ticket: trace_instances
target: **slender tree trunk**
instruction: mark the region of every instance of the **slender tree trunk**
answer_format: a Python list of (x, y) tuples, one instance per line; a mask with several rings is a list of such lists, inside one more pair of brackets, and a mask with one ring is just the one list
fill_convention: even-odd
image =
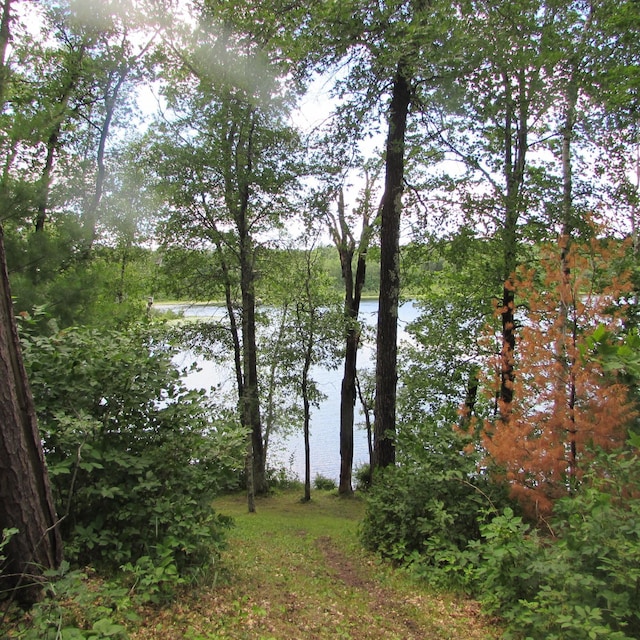
[(371, 421), (371, 408), (369, 403), (362, 390), (358, 377), (356, 377), (356, 385), (358, 394), (363, 410), (365, 420), (367, 439), (369, 466), (369, 472), (367, 480), (367, 485), (371, 485), (372, 473), (373, 447), (373, 431)]
[(565, 90), (566, 102), (562, 132), (562, 140), (561, 157), (563, 186), (562, 209), (562, 228), (560, 246), (561, 287), (560, 308), (560, 336), (557, 348), (559, 360), (562, 366), (562, 381), (566, 406), (561, 409), (568, 412), (569, 422), (568, 436), (569, 446), (569, 475), (573, 482), (577, 474), (577, 428), (575, 416), (576, 392), (576, 375), (577, 333), (575, 300), (571, 283), (571, 269), (569, 260), (575, 226), (575, 218), (573, 202), (573, 181), (572, 150), (579, 94), (579, 63), (581, 51), (591, 28), (593, 17), (593, 7), (591, 7), (583, 28), (579, 47), (574, 52)]
[(267, 493), (266, 470), (262, 429), (260, 414), (257, 363), (257, 346), (256, 331), (254, 278), (252, 256), (249, 240), (246, 236), (240, 240), (241, 244), (242, 333), (243, 367), (244, 376), (243, 403), (244, 423), (251, 431), (253, 453), (252, 457), (254, 489), (257, 495)]
[(51, 187), (53, 164), (58, 145), (61, 123), (58, 123), (50, 135), (47, 141), (47, 153), (44, 167), (42, 175), (40, 179), (38, 203), (35, 225), (36, 232), (43, 232), (49, 208), (49, 196)]
[(35, 225), (36, 232), (43, 232), (49, 210), (50, 202), (49, 202), (55, 156), (58, 151), (62, 125), (69, 114), (69, 103), (79, 79), (82, 69), (82, 63), (86, 50), (86, 43), (82, 43), (77, 51), (73, 52), (69, 64), (67, 81), (62, 84), (60, 97), (56, 106), (56, 110), (47, 142), (47, 154), (39, 187), (38, 204)]
[(282, 313), (278, 329), (273, 355), (270, 359), (270, 363), (267, 386), (267, 392), (265, 412), (263, 441), (264, 445), (264, 454), (267, 458), (271, 437), (276, 420), (276, 391), (278, 383), (276, 374), (280, 365), (278, 359), (284, 340), (286, 334), (289, 308), (286, 302), (282, 309)]
[(104, 189), (104, 183), (107, 175), (105, 162), (106, 146), (108, 137), (116, 106), (119, 93), (130, 70), (128, 65), (123, 65), (119, 71), (115, 85), (112, 91), (105, 90), (104, 98), (105, 110), (104, 120), (101, 127), (96, 158), (97, 169), (94, 190), (89, 204), (84, 212), (83, 225), (86, 247), (86, 252), (90, 251), (95, 241), (98, 216), (98, 212)]
[(356, 271), (354, 276), (353, 269), (353, 257), (356, 250), (356, 244), (346, 219), (343, 192), (339, 192), (338, 217), (331, 230), (341, 263), (342, 276), (345, 288), (344, 313), (346, 328), (344, 366), (341, 388), (340, 411), (340, 466), (339, 495), (346, 496), (353, 494), (352, 475), (354, 448), (354, 425), (356, 397), (357, 357), (360, 340), (360, 330), (358, 319), (361, 297), (366, 275), (366, 256), (372, 230), (369, 212), (369, 184), (366, 189), (360, 240), (358, 246)]
[(18, 530), (5, 548), (7, 559), (0, 573), (0, 594), (14, 588), (16, 601), (29, 605), (40, 598), (43, 571), (58, 567), (62, 558), (62, 545), (56, 519), (48, 476), (36, 420), (35, 409), (22, 358), (11, 298), (2, 231), (0, 226), (0, 381), (0, 496), (0, 531), (13, 528)]
[(518, 230), (518, 222), (520, 215), (528, 132), (528, 98), (526, 94), (526, 82), (525, 73), (522, 69), (517, 71), (518, 91), (517, 104), (512, 95), (511, 78), (509, 73), (503, 73), (506, 107), (504, 134), (504, 166), (506, 189), (504, 201), (505, 213), (505, 221), (502, 233), (504, 268), (504, 281), (501, 306), (502, 344), (499, 401), (498, 406), (500, 420), (505, 423), (509, 422), (514, 395), (516, 334), (515, 311), (515, 291), (513, 277), (517, 264)]
[(309, 372), (311, 364), (313, 345), (313, 341), (309, 340), (305, 353), (305, 357), (302, 375), (301, 388), (303, 399), (304, 418), (303, 421), (304, 441), (305, 463), (304, 501), (307, 502), (311, 500), (311, 474), (310, 451), (310, 409), (309, 386)]
[(395, 464), (396, 399), (397, 389), (397, 323), (400, 282), (400, 229), (404, 172), (405, 132), (411, 98), (411, 90), (404, 65), (399, 63), (394, 80), (390, 105), (385, 166), (385, 185), (381, 216), (381, 264), (377, 336), (376, 384), (373, 469)]

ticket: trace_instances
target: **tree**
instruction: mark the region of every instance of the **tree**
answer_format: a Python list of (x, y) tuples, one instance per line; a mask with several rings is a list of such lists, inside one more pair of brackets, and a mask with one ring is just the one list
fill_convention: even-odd
[[(37, 424), (34, 405), (23, 362), (13, 309), (4, 246), (4, 234), (0, 225), (0, 377), (3, 381), (0, 391), (0, 522), (0, 528), (11, 536), (5, 548), (7, 561), (0, 574), (0, 587), (4, 593), (13, 589), (16, 600), (24, 604), (31, 604), (40, 597), (43, 572), (58, 567), (62, 558), (62, 546)], [(4, 96), (9, 72), (5, 56), (10, 37), (11, 0), (3, 2), (0, 35), (0, 97)], [(0, 111), (5, 110), (2, 102)]]
[(160, 123), (149, 146), (149, 162), (157, 173), (159, 187), (168, 205), (168, 222), (165, 226), (165, 242), (216, 250), (232, 334), (241, 421), (250, 433), (251, 444), (248, 448), (247, 468), (250, 509), (253, 491), (264, 494), (267, 489), (266, 467), (259, 392), (256, 322), (258, 267), (263, 237), (280, 225), (292, 210), (298, 172), (296, 135), (286, 122), (290, 96), (281, 89), (275, 67), (269, 67), (269, 52), (251, 35), (234, 29), (233, 21), (224, 19), (212, 5), (205, 5), (200, 16), (200, 22), (184, 46), (171, 45), (169, 52), (175, 72), (168, 80), (165, 90), (171, 111), (170, 117)]
[[(624, 297), (630, 290), (629, 274), (620, 269), (622, 245), (616, 239), (594, 238), (583, 246), (574, 241), (566, 257), (569, 277), (564, 263), (558, 259), (557, 247), (543, 247), (539, 268), (519, 269), (516, 280), (518, 290), (527, 302), (526, 320), (520, 331), (520, 347), (515, 369), (514, 403), (508, 420), (484, 421), (483, 443), (496, 475), (507, 481), (513, 495), (522, 502), (530, 516), (547, 515), (555, 500), (574, 491), (594, 454), (594, 448), (610, 450), (620, 446), (626, 438), (626, 426), (633, 415), (627, 385), (606, 373), (599, 362), (594, 360), (586, 347), (590, 334), (601, 324), (614, 333), (621, 331), (625, 308)], [(567, 327), (571, 327), (571, 339), (567, 340)], [(495, 361), (495, 368), (499, 371), (500, 363)], [(561, 310), (568, 309), (568, 317)]]
[(318, 391), (311, 375), (312, 366), (320, 362), (326, 361), (331, 357), (339, 324), (331, 304), (331, 298), (327, 293), (326, 283), (317, 269), (318, 254), (311, 247), (298, 256), (301, 258), (297, 277), (293, 284), (297, 293), (294, 298), (293, 327), (296, 342), (292, 346), (299, 354), (299, 391), (303, 404), (303, 425), (305, 456), (304, 502), (311, 500), (310, 443), (311, 407), (318, 405), (322, 394)]
[(451, 36), (455, 22), (450, 6), (437, 2), (429, 3), (418, 0), (400, 0), (380, 3), (364, 1), (349, 3), (320, 3), (308, 21), (310, 25), (325, 24), (326, 37), (318, 38), (317, 31), (302, 29), (300, 35), (307, 36), (311, 59), (324, 71), (339, 68), (349, 69), (344, 78), (337, 82), (335, 94), (340, 102), (337, 111), (346, 135), (362, 138), (372, 131), (377, 131), (381, 121), (386, 120), (384, 195), (380, 215), (381, 245), (380, 298), (378, 322), (376, 378), (374, 467), (393, 463), (397, 377), (397, 309), (400, 292), (400, 226), (403, 204), (406, 134), (411, 105), (431, 106), (435, 87), (440, 84), (444, 76), (451, 77)]
[[(358, 208), (354, 213), (359, 215), (362, 227), (358, 241), (354, 236), (349, 218), (345, 211), (344, 194), (340, 189), (337, 207), (337, 217), (330, 215), (330, 231), (340, 258), (341, 269), (345, 292), (344, 303), (345, 328), (346, 334), (345, 342), (344, 371), (341, 386), (340, 421), (340, 468), (339, 495), (348, 495), (352, 494), (352, 477), (354, 434), (354, 411), (356, 400), (357, 366), (357, 355), (361, 332), (358, 318), (360, 303), (366, 275), (366, 259), (370, 241), (374, 226), (371, 198), (374, 178), (369, 176), (369, 172), (365, 172), (365, 184)], [(356, 259), (355, 274), (353, 267), (354, 255)]]
[(373, 468), (385, 467), (395, 463), (394, 435), (396, 428), (397, 360), (397, 320), (400, 291), (400, 227), (402, 211), (402, 195), (404, 184), (405, 133), (412, 95), (410, 73), (406, 61), (398, 61), (393, 83), (389, 111), (385, 161), (385, 177), (380, 226), (381, 257), (380, 264), (380, 290), (376, 346), (376, 381)]

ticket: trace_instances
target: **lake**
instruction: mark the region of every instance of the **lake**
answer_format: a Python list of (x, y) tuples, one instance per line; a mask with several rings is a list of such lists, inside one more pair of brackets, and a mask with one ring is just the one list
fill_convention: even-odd
[[(327, 398), (316, 408), (312, 408), (310, 434), (311, 480), (320, 475), (338, 481), (340, 465), (339, 439), (340, 423), (340, 392), (343, 369), (342, 365), (337, 369), (314, 367), (310, 375)], [(224, 366), (196, 357), (191, 352), (186, 352), (176, 361), (179, 366), (188, 366), (195, 360), (200, 370), (189, 374), (184, 378), (187, 388), (209, 390), (212, 386), (220, 384), (233, 388), (234, 373), (231, 364)], [(285, 439), (275, 437), (269, 445), (268, 466), (278, 468), (284, 467), (300, 479), (304, 480), (304, 440), (300, 424), (300, 432)], [(357, 401), (354, 435), (354, 469), (369, 461), (367, 439), (363, 413)], [(170, 305), (172, 310), (181, 312), (188, 318), (224, 319), (226, 315), (225, 307), (213, 305)], [(364, 340), (358, 354), (358, 369), (361, 373), (366, 370), (373, 372), (375, 367), (375, 345), (373, 340)], [(399, 340), (406, 339), (405, 326), (419, 315), (419, 307), (410, 300), (401, 306), (399, 314)], [(368, 300), (361, 303), (360, 320), (367, 325), (375, 329), (378, 304), (377, 300)], [(157, 305), (159, 309), (168, 307)]]

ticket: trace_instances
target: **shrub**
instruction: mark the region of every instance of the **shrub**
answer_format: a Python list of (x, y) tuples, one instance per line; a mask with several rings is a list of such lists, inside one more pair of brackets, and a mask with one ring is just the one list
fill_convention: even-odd
[(355, 479), (356, 490), (364, 492), (368, 491), (371, 485), (371, 465), (365, 463), (356, 468), (354, 475)]
[(391, 467), (376, 475), (373, 485), (367, 495), (366, 513), (360, 528), (360, 537), (365, 547), (376, 551), (400, 564), (413, 566), (416, 571), (433, 582), (442, 581), (449, 572), (458, 570), (462, 550), (466, 547), (469, 541), (480, 537), (480, 525), (486, 518), (486, 511), (489, 505), (486, 494), (486, 488), (480, 489), (457, 471), (438, 471), (426, 465), (421, 467), (411, 466)]
[(561, 499), (556, 504), (551, 526), (555, 536), (548, 538), (540, 536), (509, 510), (482, 527), (483, 541), (472, 544), (467, 555), (475, 568), (472, 582), (475, 593), (482, 601), (487, 612), (500, 615), (514, 633), (536, 640), (628, 639), (640, 637), (640, 508), (640, 478), (635, 457), (610, 456), (602, 458), (590, 477), (574, 496)]
[(293, 472), (285, 467), (281, 467), (277, 468), (267, 468), (267, 480), (270, 491), (296, 489), (302, 488), (302, 483), (297, 475)]
[(316, 474), (314, 481), (314, 489), (319, 490), (331, 491), (336, 489), (337, 487), (335, 480), (324, 476), (320, 474)]
[(46, 458), (48, 463), (67, 557), (80, 565), (88, 564), (114, 570), (148, 556), (154, 564), (166, 562), (166, 550), (171, 549), (171, 561), (181, 576), (208, 566), (222, 545), (228, 522), (211, 510), (211, 499), (226, 480), (243, 462), (244, 433), (230, 422), (217, 420), (213, 407), (207, 404), (197, 392), (187, 390), (180, 381), (180, 373), (172, 364), (173, 353), (159, 331), (148, 326), (133, 327), (126, 334), (74, 328), (39, 336), (27, 323), (23, 328), (24, 355), (36, 404)]

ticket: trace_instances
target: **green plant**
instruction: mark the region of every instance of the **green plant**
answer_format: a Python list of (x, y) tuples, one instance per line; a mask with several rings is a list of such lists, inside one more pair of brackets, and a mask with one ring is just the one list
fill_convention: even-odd
[(364, 463), (355, 469), (354, 475), (355, 481), (356, 490), (364, 492), (368, 491), (371, 486), (371, 467), (368, 463)]
[(314, 481), (314, 487), (316, 490), (331, 491), (336, 489), (337, 487), (336, 481), (321, 474), (316, 474)]
[(8, 637), (23, 640), (102, 640), (108, 638), (115, 640), (125, 640), (128, 636), (124, 623), (138, 619), (128, 595), (127, 589), (115, 583), (104, 582), (86, 572), (71, 569), (66, 561), (58, 570), (46, 572), (45, 598), (34, 605), (26, 617), (20, 609), (13, 609), (7, 615)]
[(2, 532), (2, 537), (0, 541), (0, 571), (2, 570), (2, 566), (6, 558), (3, 554), (3, 549), (9, 542), (12, 536), (18, 533), (19, 530), (15, 528), (5, 528)]
[(140, 601), (158, 604), (168, 601), (174, 594), (177, 587), (185, 583), (185, 579), (180, 577), (174, 556), (175, 548), (170, 545), (158, 545), (154, 557), (146, 556), (139, 557), (134, 564), (127, 563), (121, 567), (124, 573), (124, 581), (129, 584), (130, 593), (137, 596)]
[(488, 613), (500, 615), (514, 634), (537, 640), (627, 639), (640, 637), (640, 616), (638, 612), (638, 598), (640, 590), (640, 479), (636, 455), (602, 454), (576, 495), (558, 500), (550, 525), (555, 535), (546, 539), (508, 510), (482, 527), (482, 540), (470, 544), (466, 559), (475, 567), (470, 583)]
[(277, 468), (267, 468), (267, 477), (270, 490), (278, 490), (299, 489), (303, 487), (302, 483), (296, 474), (284, 467)]
[(67, 558), (80, 564), (113, 570), (147, 556), (160, 565), (165, 559), (158, 550), (170, 548), (179, 576), (202, 571), (221, 549), (229, 522), (213, 512), (209, 503), (214, 496), (242, 464), (245, 433), (197, 392), (187, 390), (180, 381), (180, 373), (172, 364), (173, 351), (159, 327), (140, 325), (124, 333), (73, 328), (58, 332), (54, 325), (48, 335), (42, 335), (27, 321), (22, 329), (25, 359), (34, 396), (58, 513), (64, 515), (61, 524)]
[(421, 562), (431, 565), (437, 564), (436, 550), (464, 549), (470, 539), (480, 537), (479, 524), (484, 516), (485, 502), (483, 495), (457, 473), (439, 472), (425, 467), (405, 466), (386, 469), (384, 473), (377, 473), (373, 486), (367, 495), (367, 511), (360, 529), (361, 539), (365, 547), (376, 551), (400, 564)]

